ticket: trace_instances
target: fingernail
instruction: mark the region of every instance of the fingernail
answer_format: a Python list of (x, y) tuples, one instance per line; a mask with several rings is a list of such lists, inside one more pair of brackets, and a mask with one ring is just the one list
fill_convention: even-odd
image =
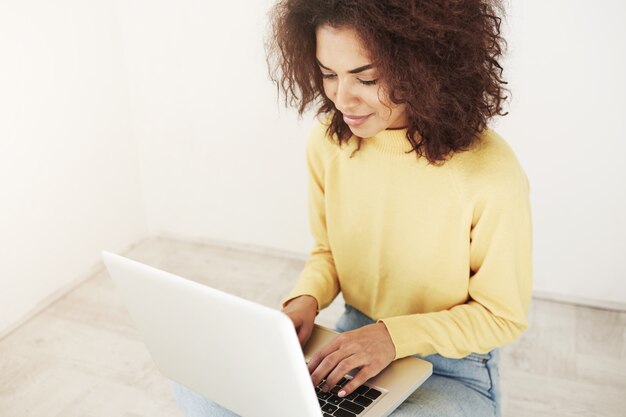
[(343, 391), (339, 391), (338, 396), (338, 397), (343, 398), (346, 394), (345, 390), (341, 390)]

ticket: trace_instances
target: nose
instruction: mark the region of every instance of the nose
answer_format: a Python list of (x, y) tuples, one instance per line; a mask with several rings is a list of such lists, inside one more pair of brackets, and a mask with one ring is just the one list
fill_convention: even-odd
[(334, 96), (334, 100), (335, 105), (342, 113), (350, 109), (355, 107), (359, 100), (358, 97), (353, 90), (353, 84), (348, 81), (342, 81), (338, 80), (336, 84), (336, 88)]

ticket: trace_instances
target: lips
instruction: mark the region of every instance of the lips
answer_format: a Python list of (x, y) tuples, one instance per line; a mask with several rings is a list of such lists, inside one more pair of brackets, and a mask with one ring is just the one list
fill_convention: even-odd
[(348, 125), (354, 127), (358, 126), (364, 123), (371, 115), (372, 114), (362, 116), (354, 115), (348, 115), (344, 114), (343, 117), (344, 122)]

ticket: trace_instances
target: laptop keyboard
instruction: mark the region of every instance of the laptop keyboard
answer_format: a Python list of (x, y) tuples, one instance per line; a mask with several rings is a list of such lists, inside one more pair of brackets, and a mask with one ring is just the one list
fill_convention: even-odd
[(354, 417), (363, 415), (369, 409), (383, 396), (384, 392), (383, 390), (373, 388), (367, 385), (362, 385), (351, 394), (342, 398), (338, 397), (337, 394), (345, 384), (349, 382), (351, 378), (349, 375), (340, 380), (338, 384), (326, 393), (321, 390), (325, 383), (324, 379), (315, 389), (320, 405), (324, 417)]

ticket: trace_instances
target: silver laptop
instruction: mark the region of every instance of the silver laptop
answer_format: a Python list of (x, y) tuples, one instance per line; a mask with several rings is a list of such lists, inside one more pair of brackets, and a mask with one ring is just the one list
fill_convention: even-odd
[[(126, 305), (154, 361), (163, 375), (191, 389), (243, 417), (350, 417), (357, 416), (374, 417), (387, 416), (397, 407), (432, 374), (432, 366), (429, 362), (412, 357), (397, 360), (348, 397), (340, 398), (335, 395), (340, 386), (327, 393), (313, 386), (306, 364), (312, 355), (337, 335), (334, 331), (317, 325), (303, 352), (292, 322), (284, 313), (108, 252), (102, 252), (103, 261), (122, 295)], [(339, 384), (344, 384), (353, 376), (349, 373)]]

